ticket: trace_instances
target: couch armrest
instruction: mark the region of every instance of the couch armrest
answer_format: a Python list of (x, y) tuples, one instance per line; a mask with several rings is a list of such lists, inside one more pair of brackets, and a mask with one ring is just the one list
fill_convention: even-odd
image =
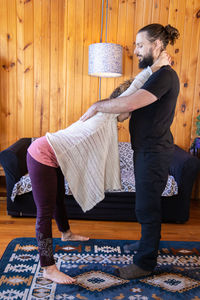
[(15, 143), (6, 149), (0, 152), (0, 162), (4, 169), (5, 174), (6, 176), (7, 196), (10, 197), (12, 192), (12, 190), (15, 184), (21, 177), (27, 173), (26, 157), (27, 149), (31, 143), (31, 138), (21, 138)]
[(193, 156), (189, 153), (179, 147), (180, 146), (175, 145), (175, 148), (172, 161), (170, 166), (169, 173), (169, 174), (174, 176), (175, 179), (179, 186), (182, 183), (183, 177), (188, 177), (189, 181), (190, 180), (190, 176), (195, 179), (197, 175), (198, 171), (200, 171), (200, 160), (196, 157)]
[(175, 144), (175, 148), (173, 158), (170, 167), (169, 171), (170, 175), (173, 175), (178, 185), (178, 193), (180, 197), (183, 201), (187, 201), (189, 202), (192, 192), (192, 188), (198, 173), (200, 170), (200, 160), (196, 157), (193, 156), (189, 153), (182, 149), (176, 145)]

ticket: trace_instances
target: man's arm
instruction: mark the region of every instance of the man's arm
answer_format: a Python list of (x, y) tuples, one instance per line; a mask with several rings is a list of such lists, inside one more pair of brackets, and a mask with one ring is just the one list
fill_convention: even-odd
[[(143, 89), (139, 89), (139, 90), (129, 95), (112, 99), (107, 99), (94, 103), (88, 110), (80, 119), (80, 120), (85, 121), (93, 116), (98, 112), (110, 113), (117, 114), (122, 114), (121, 119), (122, 121), (128, 117), (129, 113), (137, 109), (148, 105), (154, 102), (158, 99), (155, 95), (148, 91)], [(151, 66), (151, 69), (153, 73), (157, 71), (161, 66), (166, 65), (171, 63), (171, 59), (169, 55), (164, 50), (160, 55), (156, 62)], [(120, 118), (120, 116), (117, 117)]]
[[(171, 64), (171, 58), (166, 51), (163, 51), (160, 55), (159, 57), (149, 69), (151, 69), (150, 70), (146, 69), (145, 74), (144, 72), (143, 74), (144, 70), (138, 74), (134, 80), (131, 85), (134, 85), (135, 82), (137, 82), (135, 88), (135, 91), (134, 88), (131, 94), (137, 91), (144, 83), (150, 76), (150, 75), (155, 72), (161, 67), (164, 65), (169, 64)], [(117, 121), (122, 122), (127, 119), (131, 116), (131, 113), (129, 112), (127, 113), (122, 113), (117, 117)], [(129, 90), (131, 86), (130, 87), (120, 96), (125, 96), (127, 95), (122, 95), (125, 93)], [(138, 81), (139, 78), (139, 83), (136, 81)], [(143, 75), (142, 77), (140, 76)], [(140, 85), (139, 87), (137, 86)], [(151, 73), (149, 72), (151, 71)]]
[[(148, 79), (152, 74), (153, 72), (151, 68), (149, 67), (139, 73), (132, 82), (128, 89), (125, 90), (119, 97), (127, 96), (134, 93), (143, 86), (143, 85)], [(129, 112), (125, 112), (127, 113), (123, 113), (119, 114), (117, 118), (118, 122), (122, 122), (127, 119), (131, 116), (131, 113)], [(110, 98), (111, 100), (111, 97)]]
[(93, 116), (98, 112), (108, 113), (119, 114), (124, 113), (128, 113), (140, 108), (148, 105), (156, 101), (157, 97), (151, 93), (145, 90), (141, 89), (138, 90), (138, 91), (132, 94), (131, 95), (113, 99), (107, 99), (99, 101), (93, 104), (88, 110), (80, 119), (81, 121), (85, 121)]

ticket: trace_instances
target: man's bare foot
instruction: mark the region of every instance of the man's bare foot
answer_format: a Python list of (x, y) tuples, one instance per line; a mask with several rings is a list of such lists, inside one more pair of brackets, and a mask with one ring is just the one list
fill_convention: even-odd
[(47, 279), (52, 280), (54, 282), (61, 284), (73, 284), (76, 280), (69, 276), (61, 272), (57, 269), (56, 265), (52, 265), (50, 266), (44, 267), (43, 273), (43, 277)]
[(89, 239), (89, 237), (87, 237), (79, 235), (74, 234), (69, 230), (65, 232), (62, 232), (61, 239), (63, 241), (88, 241)]

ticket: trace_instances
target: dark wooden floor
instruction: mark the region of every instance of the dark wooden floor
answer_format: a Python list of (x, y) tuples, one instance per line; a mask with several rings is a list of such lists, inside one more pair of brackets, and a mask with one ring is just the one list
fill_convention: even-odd
[[(90, 221), (70, 220), (71, 229), (76, 233), (88, 236), (93, 239), (97, 238), (106, 239), (121, 239), (136, 240), (140, 238), (140, 224), (133, 222), (122, 222), (100, 221)], [(2, 197), (0, 203), (0, 256), (2, 255), (8, 243), (13, 239), (19, 237), (35, 237), (35, 218), (15, 218), (7, 216), (6, 207), (6, 202)], [(183, 241), (200, 241), (200, 200), (192, 200), (191, 203), (190, 218), (188, 222), (184, 224), (162, 224), (162, 240)], [(61, 237), (54, 221), (53, 220), (53, 237)]]

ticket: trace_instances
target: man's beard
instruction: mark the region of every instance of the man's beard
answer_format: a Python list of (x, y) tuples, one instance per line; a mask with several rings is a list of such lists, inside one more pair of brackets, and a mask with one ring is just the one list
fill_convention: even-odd
[(151, 51), (149, 54), (140, 61), (139, 62), (138, 66), (139, 66), (140, 69), (143, 69), (147, 67), (152, 65), (154, 61), (153, 56)]

